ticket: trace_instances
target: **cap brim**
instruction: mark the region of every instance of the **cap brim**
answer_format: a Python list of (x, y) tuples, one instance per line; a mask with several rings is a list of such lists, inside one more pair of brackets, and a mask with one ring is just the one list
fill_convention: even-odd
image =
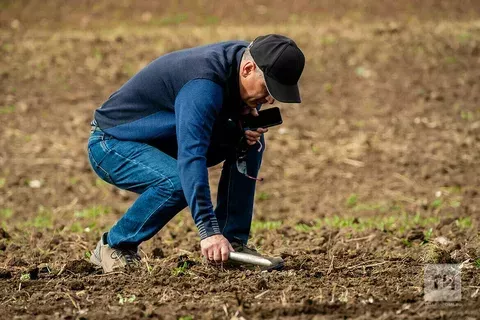
[(276, 100), (286, 103), (300, 103), (301, 101), (298, 85), (297, 84), (293, 85), (287, 85), (283, 84), (272, 78), (265, 75), (265, 80), (267, 88), (271, 96)]

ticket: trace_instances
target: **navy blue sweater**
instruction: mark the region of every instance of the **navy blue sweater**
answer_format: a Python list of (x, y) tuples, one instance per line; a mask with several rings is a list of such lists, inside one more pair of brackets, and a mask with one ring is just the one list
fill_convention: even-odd
[[(156, 59), (129, 80), (106, 101), (94, 114), (93, 124), (97, 124), (103, 131), (118, 139), (144, 142), (156, 145), (173, 146), (177, 150), (178, 168), (183, 191), (202, 239), (212, 235), (221, 233), (213, 209), (208, 180), (207, 161), (206, 157), (209, 146), (215, 138), (212, 134), (217, 123), (238, 117), (243, 104), (239, 94), (238, 72), (242, 56), (248, 43), (243, 41), (230, 41), (173, 52)], [(225, 134), (220, 131), (219, 135)]]

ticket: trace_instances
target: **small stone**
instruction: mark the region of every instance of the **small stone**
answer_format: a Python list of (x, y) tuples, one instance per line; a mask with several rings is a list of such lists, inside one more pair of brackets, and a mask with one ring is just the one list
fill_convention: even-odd
[(14, 243), (10, 243), (8, 246), (7, 250), (10, 252), (16, 251), (20, 249), (21, 247), (18, 245)]
[(16, 29), (15, 30), (19, 29), (20, 25), (20, 21), (17, 19), (13, 19), (15, 20), (12, 20), (10, 25), (12, 29)]
[(325, 254), (327, 251), (328, 250), (324, 247), (315, 247), (317, 248), (312, 248), (310, 251), (310, 253), (315, 254)]
[(260, 290), (264, 290), (268, 289), (268, 284), (266, 280), (265, 279), (261, 279), (257, 284), (257, 289)]
[(0, 268), (0, 279), (8, 279), (12, 278), (12, 275), (10, 271), (9, 270)]
[(22, 113), (26, 113), (29, 109), (29, 107), (27, 103), (23, 101), (19, 101), (17, 105), (18, 111), (19, 109)]
[(80, 274), (91, 273), (95, 271), (95, 269), (93, 265), (87, 261), (82, 259), (78, 259), (80, 260), (76, 260), (68, 261), (65, 267), (65, 270), (69, 271), (76, 274)]
[(38, 279), (39, 269), (39, 268), (35, 266), (31, 268), (28, 271), (30, 278), (30, 280), (36, 280)]
[(28, 266), (28, 263), (24, 260), (18, 257), (14, 256), (7, 261), (7, 265), (9, 266), (20, 267), (24, 267)]
[(259, 5), (255, 8), (257, 13), (257, 14), (262, 15), (264, 15), (268, 13), (268, 7), (264, 5)]
[(445, 237), (441, 236), (440, 236), (438, 237), (437, 237), (433, 240), (434, 242), (440, 244), (438, 245), (446, 246), (452, 243), (452, 242)]
[(50, 241), (49, 244), (49, 248), (52, 249), (56, 246), (60, 244), (63, 240), (63, 238), (59, 235), (54, 235)]
[(142, 13), (141, 18), (142, 21), (145, 22), (149, 22), (152, 18), (152, 13), (147, 11), (147, 12)]
[(82, 281), (78, 280), (74, 280), (68, 284), (71, 290), (77, 290), (75, 291), (82, 290), (86, 287)]
[(42, 182), (39, 180), (30, 180), (28, 184), (30, 188), (32, 188), (36, 189), (41, 187), (42, 186)]
[(2, 228), (0, 228), (0, 239), (10, 239), (10, 235)]
[(51, 272), (50, 268), (49, 268), (48, 264), (44, 263), (39, 265), (38, 266), (40, 275), (41, 274), (50, 274)]
[(152, 254), (154, 258), (161, 259), (165, 257), (165, 255), (162, 249), (160, 248), (155, 248), (154, 250), (153, 248)]
[(443, 101), (444, 99), (443, 95), (441, 95), (441, 93), (434, 91), (430, 93), (430, 99), (439, 101)]
[(407, 238), (408, 241), (419, 240), (424, 240), (424, 234), (422, 230), (411, 230), (408, 235)]

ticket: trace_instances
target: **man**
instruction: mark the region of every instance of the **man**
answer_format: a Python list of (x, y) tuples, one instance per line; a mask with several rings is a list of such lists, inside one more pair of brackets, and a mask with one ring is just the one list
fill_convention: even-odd
[[(199, 232), (202, 253), (208, 260), (218, 262), (228, 260), (229, 252), (236, 251), (259, 254), (246, 247), (252, 218), (256, 176), (259, 170), (265, 145), (263, 135), (268, 129), (243, 130), (240, 125), (242, 117), (249, 113), (256, 116), (261, 105), (266, 103), (271, 104), (276, 100), (289, 103), (300, 103), (300, 97), (297, 84), (304, 67), (305, 57), (292, 39), (273, 34), (259, 37), (250, 44), (242, 41), (224, 42), (170, 53), (156, 59), (129, 80), (95, 111), (88, 147), (89, 159), (94, 171), (104, 180), (120, 188), (138, 193), (139, 197), (114, 226), (102, 236), (91, 256), (92, 263), (102, 267), (105, 272), (137, 265), (139, 261), (138, 246), (156, 234), (167, 222), (188, 205)], [(219, 183), (217, 205), (214, 211), (210, 195), (207, 168), (225, 160)], [(283, 266), (283, 259), (265, 257), (271, 260), (273, 268)]]

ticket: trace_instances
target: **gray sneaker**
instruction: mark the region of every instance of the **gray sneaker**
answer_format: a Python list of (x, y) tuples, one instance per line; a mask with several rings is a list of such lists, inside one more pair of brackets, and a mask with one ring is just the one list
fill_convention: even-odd
[[(245, 253), (261, 257), (268, 260), (272, 263), (272, 265), (268, 267), (262, 267), (263, 270), (281, 270), (284, 266), (284, 260), (280, 257), (271, 257), (263, 255), (262, 255), (256, 250), (247, 246), (240, 242), (236, 242), (234, 240), (231, 244), (234, 250), (237, 252)], [(230, 264), (235, 265), (239, 265), (246, 266), (246, 264), (244, 263), (233, 261), (229, 261)]]
[(107, 242), (107, 233), (104, 233), (98, 243), (95, 249), (92, 253), (90, 257), (90, 261), (95, 265), (102, 268), (104, 273), (112, 272), (117, 270), (128, 269), (133, 269), (139, 267), (141, 259), (137, 251), (113, 248), (110, 247)]

